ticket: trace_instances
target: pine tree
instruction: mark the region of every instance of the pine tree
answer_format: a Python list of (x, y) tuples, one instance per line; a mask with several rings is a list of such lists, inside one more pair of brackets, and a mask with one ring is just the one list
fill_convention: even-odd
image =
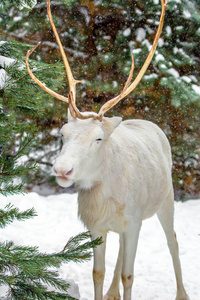
[[(1, 164), (5, 170), (12, 166), (13, 162), (22, 157), (24, 163), (26, 163), (27, 168), (24, 174), (21, 171), (20, 176), (26, 184), (31, 184), (31, 178), (38, 178), (39, 182), (52, 180), (52, 175), (48, 178), (44, 178), (44, 173), (43, 166), (52, 166), (51, 160), (48, 161), (48, 155), (44, 156), (46, 143), (50, 149), (53, 142), (52, 150), (49, 155), (54, 153), (57, 144), (57, 150), (60, 146), (60, 141), (47, 133), (50, 125), (54, 122), (53, 102), (52, 97), (43, 94), (38, 86), (32, 82), (27, 72), (24, 59), (26, 53), (30, 46), (13, 40), (5, 41), (0, 44), (0, 60), (1, 68), (0, 77), (2, 83), (0, 87), (0, 101), (1, 109), (0, 116), (1, 126), (0, 130), (1, 140)], [(63, 68), (59, 63), (51, 65), (35, 61), (31, 61), (31, 67), (35, 69), (34, 73), (39, 73), (38, 76), (41, 80), (46, 80), (51, 87), (58, 90), (62, 85), (64, 75)], [(40, 160), (40, 168), (32, 170), (33, 165)], [(59, 75), (56, 77), (55, 72), (55, 68)], [(16, 169), (15, 173), (17, 177), (18, 172)], [(4, 177), (4, 185), (6, 181), (6, 177)]]
[[(70, 239), (63, 249), (63, 250), (57, 253), (48, 254), (44, 253), (40, 253), (37, 247), (23, 246), (15, 245), (12, 241), (0, 242), (0, 286), (6, 286), (8, 290), (4, 300), (13, 300), (22, 299), (31, 300), (35, 299), (40, 300), (46, 300), (50, 299), (54, 300), (61, 299), (74, 299), (67, 292), (69, 286), (59, 275), (58, 269), (62, 263), (68, 263), (69, 261), (80, 262), (87, 260), (91, 258), (91, 249), (102, 243), (100, 238), (94, 241), (89, 241), (90, 237), (89, 231), (78, 235), (75, 237)], [(12, 180), (15, 175), (20, 176), (20, 172), (26, 172), (24, 165), (15, 166), (17, 154), (22, 154), (28, 144), (28, 143), (23, 144), (13, 159), (1, 161), (1, 182), (0, 194), (6, 195), (18, 193), (22, 191), (23, 184), (14, 185)], [(35, 210), (33, 208), (22, 212), (17, 208), (10, 204), (8, 204), (4, 209), (0, 209), (0, 229), (10, 224), (15, 220), (23, 221), (28, 219), (37, 215)]]
[[(24, 61), (24, 55), (31, 46), (12, 40), (0, 42), (0, 109), (0, 180), (0, 194), (4, 196), (25, 193), (24, 184), (32, 180), (30, 175), (39, 172), (36, 166), (37, 158), (28, 159), (28, 156), (35, 148), (42, 149), (41, 134), (45, 134), (43, 127), (45, 123), (45, 113), (50, 114), (52, 103), (51, 97), (42, 93), (39, 87), (32, 82), (27, 73)], [(7, 293), (4, 299), (9, 300), (24, 299), (29, 300), (38, 299), (74, 299), (67, 294), (68, 286), (64, 280), (60, 278), (58, 270), (61, 264), (71, 261), (80, 262), (90, 259), (91, 255), (91, 249), (101, 243), (100, 239), (91, 242), (89, 233), (85, 232), (73, 238), (67, 243), (62, 251), (50, 254), (40, 253), (37, 247), (21, 246), (16, 245), (11, 241), (0, 242), (0, 286), (7, 286)], [(31, 66), (41, 79), (46, 81), (54, 89), (58, 89), (62, 87), (63, 77), (63, 68), (58, 64), (49, 65), (35, 60), (31, 62)], [(36, 212), (34, 208), (24, 211), (19, 211), (19, 209), (10, 204), (0, 210), (0, 228), (4, 228), (15, 220), (23, 221), (36, 216)], [(15, 1), (15, 4), (21, 7), (24, 6), (32, 5), (34, 1)], [(1, 8), (11, 5), (11, 2), (6, 0), (1, 3)], [(55, 68), (60, 75), (56, 78), (54, 72)], [(44, 118), (43, 122), (38, 125), (40, 118)], [(41, 147), (38, 148), (38, 143)]]
[[(100, 238), (94, 241), (89, 241), (91, 235), (87, 232), (79, 235), (69, 240), (62, 251), (50, 254), (40, 253), (37, 247), (21, 246), (15, 245), (12, 241), (0, 243), (0, 286), (5, 285), (8, 289), (5, 299), (8, 300), (23, 300), (21, 299), (31, 300), (35, 299), (40, 300), (46, 300), (50, 299), (54, 300), (69, 299), (75, 299), (66, 293), (69, 286), (59, 275), (58, 269), (62, 263), (68, 263), (69, 261), (82, 262), (91, 258), (91, 248), (95, 247), (101, 243), (101, 239)], [(8, 204), (3, 210), (0, 210), (0, 228), (4, 227), (15, 219), (20, 220), (25, 220), (36, 215), (36, 212), (32, 209), (21, 212), (16, 208)]]

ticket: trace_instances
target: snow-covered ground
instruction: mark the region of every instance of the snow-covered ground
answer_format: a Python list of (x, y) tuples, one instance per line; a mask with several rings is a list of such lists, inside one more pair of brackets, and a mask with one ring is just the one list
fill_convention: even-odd
[[(54, 252), (62, 250), (68, 239), (86, 230), (77, 217), (77, 194), (67, 194), (53, 195), (46, 197), (41, 196), (35, 193), (30, 193), (24, 196), (20, 195), (8, 197), (0, 196), (0, 207), (2, 208), (9, 202), (23, 210), (33, 207), (37, 210), (38, 216), (24, 222), (15, 222), (1, 230), (0, 241), (13, 240), (16, 244), (20, 244), (38, 246), (41, 252)], [(175, 282), (170, 255), (168, 251), (164, 234), (156, 217), (151, 218), (151, 219), (144, 221), (140, 236), (135, 266), (135, 278), (133, 292), (133, 299), (150, 300), (170, 300), (175, 299)], [(189, 295), (191, 300), (200, 300), (200, 294), (200, 200), (191, 200), (184, 203), (179, 202), (175, 204), (175, 228), (178, 237), (185, 287)], [(78, 264), (73, 263), (65, 264), (60, 268), (61, 277), (71, 282), (71, 291), (72, 295), (82, 300), (89, 300), (93, 299), (92, 261)], [(118, 238), (117, 234), (109, 233), (108, 238), (106, 257), (106, 274), (104, 286), (104, 293), (107, 290), (112, 279), (112, 274), (116, 259), (118, 248)], [(1, 287), (0, 292), (0, 297), (5, 292)]]

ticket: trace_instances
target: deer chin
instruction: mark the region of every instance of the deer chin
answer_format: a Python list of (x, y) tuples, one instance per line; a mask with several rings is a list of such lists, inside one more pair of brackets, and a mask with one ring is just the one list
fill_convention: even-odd
[(55, 179), (57, 179), (57, 183), (62, 187), (67, 188), (65, 187), (69, 187), (75, 182), (73, 180), (60, 176), (59, 176)]

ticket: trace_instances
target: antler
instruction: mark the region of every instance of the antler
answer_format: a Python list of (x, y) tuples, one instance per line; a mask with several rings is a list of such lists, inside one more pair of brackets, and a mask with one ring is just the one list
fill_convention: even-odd
[(116, 97), (110, 100), (103, 105), (98, 114), (90, 112), (91, 113), (81, 113), (76, 106), (76, 84), (82, 81), (75, 80), (73, 76), (66, 56), (60, 39), (55, 26), (53, 20), (50, 7), (50, 0), (47, 0), (47, 11), (52, 29), (54, 33), (56, 39), (62, 56), (66, 71), (69, 83), (70, 91), (68, 97), (63, 96), (53, 91), (40, 82), (31, 71), (28, 63), (28, 59), (31, 54), (38, 46), (40, 42), (32, 49), (28, 51), (25, 58), (27, 69), (31, 78), (43, 89), (50, 94), (59, 99), (68, 103), (69, 105), (70, 112), (73, 118), (77, 118), (84, 119), (90, 118), (102, 120), (104, 114), (121, 100), (134, 90), (134, 89), (138, 84), (142, 78), (152, 59), (154, 53), (156, 49), (159, 38), (162, 30), (167, 3), (167, 0), (161, 0), (162, 7), (162, 11), (161, 15), (158, 29), (150, 52), (143, 66), (135, 79), (131, 85), (130, 84), (132, 78), (134, 67), (134, 60), (132, 55), (132, 64), (129, 76), (122, 92)]
[(70, 90), (69, 95), (68, 97), (63, 96), (55, 92), (48, 88), (42, 83), (37, 79), (30, 69), (28, 61), (28, 59), (32, 52), (39, 46), (40, 42), (37, 45), (27, 52), (25, 59), (27, 69), (31, 78), (44, 90), (53, 96), (65, 102), (69, 103), (69, 106), (70, 112), (73, 118), (79, 118), (83, 119), (90, 118), (98, 118), (98, 115), (94, 113), (90, 113), (84, 114), (81, 113), (76, 106), (75, 102), (76, 98), (76, 84), (82, 81), (76, 80), (75, 80), (72, 73), (66, 56), (60, 39), (53, 21), (50, 5), (50, 0), (47, 0), (47, 11), (52, 29), (54, 33), (57, 42), (62, 56), (66, 71), (69, 83)]
[[(165, 13), (167, 4), (167, 0), (165, 0), (165, 2), (162, 0), (161, 1), (162, 7), (162, 11), (161, 15), (158, 29), (156, 35), (154, 39), (153, 45), (149, 54), (143, 66), (135, 79), (129, 87), (130, 80), (128, 79), (126, 84), (121, 94), (105, 103), (102, 107), (99, 112), (99, 116), (102, 118), (106, 111), (107, 111), (115, 105), (122, 99), (126, 96), (133, 91), (138, 84), (142, 78), (149, 65), (151, 61), (157, 46), (160, 35), (162, 31), (164, 20)], [(132, 67), (130, 73), (129, 77), (131, 76), (132, 78)]]
[(41, 42), (40, 42), (30, 50), (28, 50), (28, 51), (25, 58), (26, 66), (29, 74), (32, 79), (44, 90), (53, 96), (56, 97), (56, 98), (68, 103), (68, 98), (57, 93), (53, 91), (47, 87), (40, 81), (37, 79), (30, 69), (28, 61), (29, 56), (31, 55), (34, 50), (38, 47)]

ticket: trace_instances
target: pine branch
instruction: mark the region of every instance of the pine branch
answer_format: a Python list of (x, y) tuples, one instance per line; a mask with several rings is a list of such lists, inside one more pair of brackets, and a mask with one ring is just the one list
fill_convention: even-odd
[[(20, 177), (22, 173), (24, 170), (28, 171), (35, 170), (36, 168), (34, 160), (33, 161), (31, 164), (29, 159), (29, 165), (26, 166), (26, 170), (24, 166), (25, 165), (20, 165), (15, 167), (10, 170), (10, 169), (7, 170), (3, 169), (3, 170), (0, 174), (0, 178), (2, 177), (4, 179), (5, 179), (4, 176), (5, 177), (9, 178), (8, 177), (12, 178), (16, 177)], [(11, 161), (10, 165), (8, 165), (8, 167), (6, 166), (7, 169), (12, 163), (13, 162), (17, 159), (15, 158), (16, 159), (11, 158), (10, 161)], [(18, 160), (18, 157), (17, 158)]]
[[(11, 167), (16, 161), (19, 158), (23, 155), (24, 155), (24, 150), (28, 151), (31, 146), (31, 142), (33, 141), (34, 134), (32, 135), (30, 137), (30, 135), (23, 139), (20, 144), (19, 148), (15, 155), (9, 157), (9, 159), (7, 159), (7, 162), (4, 158), (4, 163), (1, 174), (2, 175), (6, 174), (6, 172), (9, 172), (9, 167)], [(2, 154), (1, 154), (2, 156), (4, 155)], [(29, 149), (28, 147), (29, 145)]]
[[(11, 77), (7, 82), (8, 83), (4, 86), (4, 90), (9, 87), (10, 87), (9, 83), (11, 82), (11, 85), (13, 85), (26, 77), (30, 77), (29, 76), (28, 72), (27, 74), (25, 74), (19, 78), (14, 81), (13, 82)], [(32, 71), (34, 73), (35, 73), (43, 71), (50, 69), (53, 69), (58, 67), (56, 66), (52, 66), (48, 67), (42, 68)]]
[(14, 207), (10, 202), (3, 210), (1, 208), (0, 211), (0, 228), (4, 228), (5, 227), (9, 224), (13, 222), (15, 220), (23, 221), (38, 215), (37, 214), (35, 210), (34, 209), (34, 208), (26, 210), (27, 211), (20, 212), (18, 208)]
[(54, 300), (61, 299), (74, 299), (67, 294), (68, 286), (64, 280), (60, 278), (58, 272), (47, 268), (58, 268), (62, 263), (66, 263), (70, 261), (81, 262), (91, 258), (91, 249), (102, 243), (100, 238), (94, 241), (87, 241), (91, 237), (88, 231), (87, 233), (82, 233), (73, 238), (71, 238), (62, 251), (58, 253), (48, 254), (39, 252), (37, 247), (16, 246), (13, 242), (0, 243), (0, 284), (6, 284), (9, 288), (9, 294), (11, 295), (11, 299), (22, 299), (31, 300), (35, 299), (39, 300), (54, 299)]
[[(76, 262), (80, 262), (84, 260), (89, 260), (93, 254), (90, 250), (88, 253), (88, 249), (89, 250), (96, 247), (101, 244), (102, 244), (102, 238), (100, 237), (93, 241), (89, 241), (84, 243), (85, 244), (81, 244), (81, 240), (82, 241), (86, 239), (91, 239), (91, 236), (89, 232), (84, 232), (70, 239), (65, 246), (63, 250), (60, 254), (66, 256), (67, 259), (72, 260)], [(59, 254), (56, 255), (59, 256)]]
[(27, 300), (31, 300), (35, 299), (40, 300), (48, 300), (52, 299), (53, 300), (70, 299), (77, 300), (74, 298), (69, 296), (66, 292), (48, 291), (46, 287), (38, 283), (36, 285), (34, 282), (30, 283), (31, 282), (27, 283), (20, 279), (16, 281), (14, 285), (10, 285), (11, 295), (11, 299), (16, 300), (23, 300), (21, 299)]
[[(63, 279), (59, 278), (59, 275), (57, 271), (50, 271), (46, 268), (49, 266), (51, 267), (55, 265), (51, 263), (51, 254), (50, 256), (50, 260), (43, 260), (43, 254), (40, 255), (37, 247), (31, 247), (15, 246), (13, 242), (8, 242), (6, 243), (0, 244), (0, 283), (9, 286), (9, 294), (11, 295), (11, 299), (22, 299), (31, 300), (35, 299), (39, 300), (48, 299), (74, 299), (66, 293), (69, 286)], [(51, 288), (55, 289), (50, 291)], [(56, 265), (60, 265), (60, 261), (59, 263)], [(60, 292), (56, 291), (60, 289)], [(54, 259), (55, 262), (55, 256)]]
[(13, 185), (12, 183), (10, 184), (5, 183), (3, 186), (3, 188), (0, 188), (0, 193), (4, 196), (19, 194), (23, 194), (24, 193), (23, 186), (24, 186), (23, 183), (21, 183), (17, 185)]

